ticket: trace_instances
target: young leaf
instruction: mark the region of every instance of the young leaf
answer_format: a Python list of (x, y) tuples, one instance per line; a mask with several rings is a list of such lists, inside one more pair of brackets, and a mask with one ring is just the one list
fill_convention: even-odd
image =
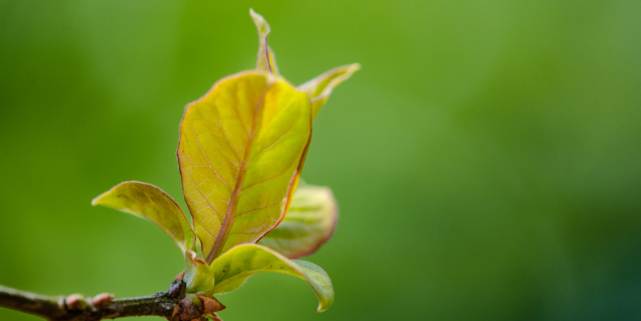
[(308, 96), (281, 79), (264, 72), (254, 71), (240, 73), (221, 80), (201, 99), (187, 106), (181, 126), (178, 156), (185, 198), (194, 219), (194, 229), (200, 240), (208, 263), (224, 251), (238, 244), (255, 242), (276, 226), (283, 218), (299, 177), (304, 153), (307, 149), (311, 136), (311, 108)]
[(254, 11), (250, 7), (250, 15), (253, 20), (258, 32), (259, 40), (259, 47), (257, 57), (257, 62), (256, 69), (263, 71), (268, 71), (278, 76), (278, 70), (275, 59), (275, 56), (271, 48), (267, 44), (269, 33), (271, 32), (271, 28), (265, 19), (259, 14)]
[(181, 209), (172, 198), (159, 188), (147, 183), (132, 181), (128, 181), (120, 184), (92, 200), (92, 205), (100, 205), (122, 211), (151, 221), (161, 228), (168, 235), (169, 235), (183, 252), (193, 248), (195, 240), (194, 234), (189, 223)]
[(192, 251), (187, 251), (185, 254), (185, 272), (183, 280), (186, 284), (186, 293), (212, 293), (214, 286), (214, 277), (212, 272), (207, 263), (197, 257), (196, 253)]
[(314, 119), (329, 97), (333, 89), (341, 83), (350, 78), (352, 74), (361, 69), (360, 64), (354, 64), (338, 67), (318, 76), (304, 84), (300, 85), (298, 89), (307, 92), (312, 103), (312, 116)]
[(330, 238), (335, 228), (338, 215), (337, 204), (332, 192), (328, 187), (306, 185), (298, 187), (292, 199), (291, 205), (283, 221), (273, 230), (260, 240), (259, 244), (267, 246), (289, 258), (293, 259), (313, 254)]
[(249, 277), (256, 274), (269, 272), (293, 275), (307, 281), (316, 293), (319, 301), (318, 312), (322, 312), (332, 305), (334, 298), (334, 292), (330, 278), (324, 270), (312, 263), (304, 261), (290, 260), (276, 252), (263, 246), (254, 244), (243, 244), (235, 247), (226, 252), (215, 260), (211, 266), (214, 273), (215, 281), (214, 295), (234, 291), (244, 284)]

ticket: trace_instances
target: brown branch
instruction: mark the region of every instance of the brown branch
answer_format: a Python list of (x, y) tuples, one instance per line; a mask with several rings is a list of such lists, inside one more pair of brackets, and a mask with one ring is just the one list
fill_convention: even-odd
[(79, 295), (61, 296), (46, 296), (18, 290), (0, 285), (0, 306), (38, 316), (51, 321), (96, 321), (104, 319), (111, 319), (135, 316), (160, 316), (172, 321), (204, 320), (204, 315), (212, 314), (217, 311), (221, 310), (225, 307), (211, 296), (202, 294), (194, 295), (185, 298), (185, 284), (181, 279), (177, 279), (172, 284), (168, 292), (159, 292), (153, 295), (141, 297), (118, 299), (109, 294), (102, 294), (86, 299)]

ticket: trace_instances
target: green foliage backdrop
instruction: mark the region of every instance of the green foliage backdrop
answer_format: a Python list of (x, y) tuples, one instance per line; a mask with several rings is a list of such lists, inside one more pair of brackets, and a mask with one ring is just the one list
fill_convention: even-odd
[[(156, 184), (178, 200), (185, 210), (175, 153), (184, 105), (202, 96), (218, 78), (254, 67), (257, 38), (247, 10), (251, 7), (265, 16), (272, 26), (271, 45), (276, 52), (281, 73), (296, 85), (334, 66), (360, 61), (364, 68), (336, 91), (314, 124), (314, 137), (303, 176), (309, 183), (332, 186), (341, 207), (339, 224), (333, 239), (309, 260), (322, 266), (331, 276), (336, 290), (335, 306), (320, 315), (315, 312), (316, 298), (303, 281), (281, 275), (257, 275), (240, 291), (218, 297), (229, 309), (220, 313), (224, 320), (592, 320), (641, 318), (641, 1), (485, 1), (255, 1), (66, 1), (2, 0), (0, 8), (0, 284), (48, 294), (113, 292), (119, 297), (145, 295), (166, 289), (184, 262), (178, 249), (154, 224), (104, 208), (91, 208), (90, 199), (122, 181), (132, 179)], [(36, 318), (0, 308), (0, 319), (31, 320)]]

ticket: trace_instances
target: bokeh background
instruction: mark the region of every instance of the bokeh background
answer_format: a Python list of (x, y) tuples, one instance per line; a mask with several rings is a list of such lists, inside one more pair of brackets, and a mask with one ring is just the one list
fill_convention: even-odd
[[(257, 38), (247, 10), (252, 7), (267, 18), (273, 29), (270, 39), (282, 73), (297, 85), (335, 66), (359, 61), (364, 68), (335, 92), (315, 122), (314, 137), (303, 176), (309, 183), (332, 186), (341, 206), (339, 225), (333, 239), (309, 259), (327, 270), (335, 284), (336, 302), (326, 313), (316, 314), (316, 298), (305, 282), (285, 275), (265, 274), (252, 278), (241, 290), (218, 298), (229, 307), (220, 314), (224, 320), (635, 320), (641, 319), (641, 0), (563, 0), (283, 1), (71, 1), (0, 0), (0, 284), (47, 294), (114, 292), (119, 297), (146, 295), (166, 289), (183, 264), (180, 251), (154, 224), (108, 209), (89, 206), (92, 198), (124, 180), (138, 180), (158, 185), (184, 205), (175, 153), (184, 105), (202, 96), (217, 79), (254, 66)], [(0, 320), (36, 320), (30, 316), (0, 308)]]

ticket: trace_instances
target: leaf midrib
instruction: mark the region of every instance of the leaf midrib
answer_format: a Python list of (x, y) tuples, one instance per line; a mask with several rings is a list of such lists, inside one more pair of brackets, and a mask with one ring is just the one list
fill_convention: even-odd
[[(237, 209), (238, 203), (244, 183), (245, 176), (247, 168), (250, 162), (249, 158), (257, 129), (257, 119), (260, 108), (264, 103), (265, 96), (271, 85), (268, 84), (263, 92), (259, 101), (254, 109), (251, 129), (242, 162), (240, 167), (238, 176), (233, 190), (230, 199), (226, 214), (213, 246), (207, 257), (207, 263), (211, 264), (215, 258), (219, 256), (225, 244), (233, 223)], [(239, 118), (242, 122), (242, 119), (239, 114)]]

